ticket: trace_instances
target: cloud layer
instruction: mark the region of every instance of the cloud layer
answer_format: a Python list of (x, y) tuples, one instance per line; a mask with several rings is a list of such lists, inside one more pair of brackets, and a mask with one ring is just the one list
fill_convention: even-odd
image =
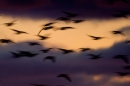
[(0, 7), (0, 12), (4, 14), (5, 15), (20, 16), (18, 17), (25, 16), (26, 16), (34, 18), (56, 18), (60, 16), (64, 16), (64, 14), (60, 11), (66, 11), (74, 13), (79, 13), (81, 14), (80, 19), (81, 17), (98, 19), (101, 18), (111, 18), (111, 16), (113, 13), (117, 13), (116, 10), (128, 10), (130, 9), (130, 5), (127, 3), (121, 2), (123, 1), (118, 1), (113, 4), (112, 5), (107, 3), (107, 1), (103, 0), (98, 0), (98, 2), (95, 0), (18, 0), (20, 1), (14, 0), (1, 0)]

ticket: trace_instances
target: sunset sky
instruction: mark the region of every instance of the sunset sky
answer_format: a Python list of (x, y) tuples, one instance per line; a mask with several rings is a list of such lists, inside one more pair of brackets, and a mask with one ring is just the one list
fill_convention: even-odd
[[(127, 0), (129, 3), (126, 3), (121, 0), (117, 0), (114, 4), (108, 4), (108, 0), (0, 0), (0, 39), (10, 39), (16, 43), (0, 43), (0, 86), (31, 86), (31, 84), (42, 84), (48, 86), (56, 86), (60, 85), (67, 86), (130, 86), (130, 75), (124, 76), (120, 76), (115, 72), (126, 72), (130, 73), (130, 69), (123, 69), (123, 66), (130, 66), (130, 63), (126, 63), (120, 59), (112, 59), (116, 55), (127, 55), (130, 62), (130, 44), (125, 43), (126, 40), (130, 40), (130, 13), (126, 18), (122, 17), (116, 18), (111, 15), (121, 13), (118, 11), (129, 11), (130, 9), (130, 0)], [(10, 52), (16, 52), (19, 50), (23, 50), (33, 52), (38, 52), (43, 49), (47, 49), (48, 48), (54, 48), (50, 52), (46, 53), (41, 53), (33, 58), (29, 58), (25, 56), (20, 58), (14, 58)], [(48, 39), (44, 40), (39, 40), (40, 38), (36, 36), (43, 27), (42, 25), (46, 24), (52, 22), (57, 22), (53, 25), (55, 29), (59, 29), (61, 27), (74, 27), (74, 29), (62, 30), (53, 30), (53, 29), (47, 30), (43, 30), (40, 35), (50, 34)], [(61, 21), (56, 19), (60, 17), (66, 17), (66, 14), (61, 11), (63, 11), (78, 14), (80, 14), (76, 17), (70, 19), (75, 20), (84, 20), (83, 22), (75, 24), (71, 21), (67, 22)], [(56, 77), (60, 74), (69, 74), (72, 80), (72, 82), (67, 81), (66, 79)], [(47, 56), (56, 56), (56, 61), (57, 62), (53, 63), (49, 60), (42, 61)], [(92, 57), (87, 54), (102, 54), (101, 57), (104, 57), (96, 60), (90, 59)], [(62, 51), (56, 48), (70, 49), (76, 51), (68, 54), (63, 54)], [(43, 46), (29, 46), (26, 42), (38, 42)], [(14, 29), (26, 32), (30, 34), (20, 34), (18, 35), (10, 29)], [(88, 35), (103, 37), (107, 37), (100, 40), (94, 40), (90, 37)], [(79, 48), (92, 48), (94, 51), (89, 51), (81, 52)], [(115, 34), (111, 33), (115, 30), (123, 31), (125, 35)], [(11, 21), (17, 20), (13, 26), (7, 26), (3, 23), (13, 22)]]

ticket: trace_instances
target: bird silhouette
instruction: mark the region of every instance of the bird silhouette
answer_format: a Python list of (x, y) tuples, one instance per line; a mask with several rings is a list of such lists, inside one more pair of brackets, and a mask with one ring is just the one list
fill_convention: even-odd
[(97, 59), (102, 58), (101, 55), (103, 54), (94, 55), (96, 54), (87, 54), (93, 58), (89, 58), (92, 59)]
[(79, 23), (84, 22), (84, 20), (71, 20), (75, 23)]
[(30, 46), (34, 46), (37, 45), (41, 46), (42, 45), (36, 42), (27, 42)]
[(124, 69), (130, 69), (130, 65), (126, 66), (123, 66)]
[(118, 13), (119, 11), (119, 14), (125, 15), (129, 15), (130, 13), (130, 11), (121, 10), (117, 10)]
[(42, 84), (31, 84), (29, 85), (38, 86), (46, 86), (48, 85)]
[(126, 35), (122, 32), (124, 31), (112, 31), (113, 34), (119, 34), (124, 36)]
[(129, 61), (127, 57), (127, 55), (116, 55), (112, 58), (117, 59), (122, 59), (125, 63), (129, 63)]
[(66, 21), (70, 21), (70, 18), (66, 17), (60, 17), (55, 20)]
[(48, 27), (44, 27), (38, 32), (38, 36), (40, 34), (42, 30), (48, 30), (54, 28), (53, 26), (46, 26)]
[(14, 57), (15, 58), (19, 58), (23, 56), (24, 55), (18, 54), (20, 53), (10, 52)]
[(70, 50), (58, 48), (58, 49), (63, 51), (63, 54), (66, 54), (74, 52), (73, 50)]
[(114, 72), (119, 74), (118, 75), (122, 76), (126, 76), (126, 75), (130, 74), (129, 72)]
[(67, 17), (71, 17), (69, 18), (79, 16), (79, 14), (69, 13), (70, 12), (61, 11), (67, 15)]
[(72, 81), (69, 75), (67, 74), (60, 74), (56, 77), (62, 77), (66, 79), (71, 82), (72, 82)]
[(125, 14), (112, 14), (113, 17), (118, 18), (123, 18), (128, 19), (128, 16)]
[(51, 34), (45, 34), (44, 36), (40, 35), (36, 35), (41, 39), (38, 40), (45, 40), (51, 37), (48, 36)]
[(0, 42), (3, 43), (16, 43), (12, 41), (13, 40), (7, 39), (0, 39)]
[(44, 26), (49, 26), (58, 22), (51, 22), (43, 25)]
[(62, 30), (73, 29), (75, 28), (73, 27), (62, 27), (58, 29)]
[(90, 48), (79, 48), (81, 52), (93, 50)]
[(107, 37), (100, 37), (96, 36), (88, 35), (90, 37), (94, 40), (99, 40)]
[(16, 34), (29, 34), (27, 32), (16, 30), (14, 29), (10, 29), (16, 32)]
[(14, 22), (18, 20), (14, 20), (14, 21), (6, 23), (3, 23), (7, 26), (11, 26), (15, 24)]
[(20, 54), (27, 57), (33, 57), (39, 54), (37, 53), (32, 53), (28, 51), (18, 51), (19, 53)]
[(50, 59), (54, 64), (56, 61), (56, 57), (54, 56), (46, 56), (44, 59), (44, 61), (48, 59)]
[(130, 43), (130, 40), (127, 40), (123, 43)]
[(47, 48), (49, 49), (39, 50), (42, 51), (44, 53), (46, 53), (50, 51), (50, 50), (54, 48)]

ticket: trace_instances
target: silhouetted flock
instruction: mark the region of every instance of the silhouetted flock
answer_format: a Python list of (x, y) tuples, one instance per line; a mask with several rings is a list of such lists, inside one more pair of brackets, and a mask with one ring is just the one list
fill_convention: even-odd
[[(43, 28), (40, 30), (36, 36), (37, 36), (41, 39), (38, 40), (46, 40), (51, 37), (48, 36), (51, 34), (41, 35), (39, 34), (44, 30), (49, 30), (51, 29), (57, 31), (57, 30), (61, 30), (76, 29), (73, 27), (68, 27), (70, 26), (62, 27), (61, 27), (57, 29), (56, 30), (54, 25), (53, 27), (54, 24), (58, 23), (58, 21), (71, 22), (76, 24), (84, 22), (86, 20), (73, 20), (72, 18), (79, 16), (80, 16), (80, 14), (76, 14), (63, 11), (62, 12), (67, 15), (66, 16), (57, 18), (55, 21), (56, 22), (52, 22), (42, 25)], [(38, 50), (38, 52), (34, 53), (33, 53), (29, 51), (18, 50), (17, 52), (12, 52), (10, 51), (11, 55), (12, 53), (13, 58), (29, 57), (30, 58), (34, 57), (41, 53), (47, 53), (52, 49), (54, 48), (47, 48), (49, 49)], [(117, 12), (119, 13), (115, 14), (112, 14), (113, 17), (119, 18), (123, 17), (124, 18), (128, 18), (128, 16), (130, 13), (130, 11), (125, 11), (119, 10)], [(120, 59), (126, 63), (127, 64), (129, 64), (129, 60), (127, 55), (118, 54), (120, 55), (116, 55), (112, 58), (115, 59)], [(96, 54), (89, 53), (88, 56), (92, 57), (90, 59), (96, 60), (97, 59), (103, 58), (102, 55), (102, 53), (96, 55)], [(64, 78), (70, 82), (72, 82), (71, 78), (69, 74), (62, 74), (62, 73), (56, 76), (58, 77), (56, 78), (60, 77)], [(56, 61), (56, 57), (51, 55), (47, 56), (42, 60), (44, 61), (49, 60), (53, 62), (54, 64)], [(86, 36), (87, 36), (91, 38), (93, 39), (91, 40), (100, 40), (108, 37), (103, 37), (90, 35), (86, 34)], [(13, 31), (14, 31), (16, 35), (25, 34), (30, 34), (27, 32), (14, 29), (9, 29)], [(56, 48), (64, 53), (62, 54), (68, 54), (76, 51), (72, 50), (64, 49), (60, 48)], [(116, 35), (126, 36), (124, 35), (126, 34), (122, 31), (111, 31), (111, 34)], [(28, 42), (26, 43), (30, 46), (43, 46), (40, 43), (36, 42)], [(15, 43), (15, 42), (9, 39), (3, 39), (5, 38), (1, 39), (0, 38), (0, 42), (3, 43)], [(17, 20), (14, 20), (14, 21), (6, 23), (3, 24), (6, 25), (8, 27), (12, 26), (16, 24)], [(93, 49), (89, 48), (79, 48), (80, 52), (93, 51)], [(121, 76), (125, 76), (129, 74), (130, 74), (130, 72), (114, 72), (120, 75)], [(109, 0), (108, 4), (113, 4), (119, 0), (117, 0)], [(125, 68), (123, 69), (130, 70), (130, 65), (127, 65), (122, 67)], [(30, 84), (30, 85), (37, 86), (48, 86), (46, 85), (34, 84)], [(121, 1), (128, 4), (130, 3), (126, 0), (120, 0)], [(123, 42), (127, 44), (130, 43), (130, 40), (126, 40), (126, 42)], [(64, 86), (62, 85), (56, 85), (59, 86)]]

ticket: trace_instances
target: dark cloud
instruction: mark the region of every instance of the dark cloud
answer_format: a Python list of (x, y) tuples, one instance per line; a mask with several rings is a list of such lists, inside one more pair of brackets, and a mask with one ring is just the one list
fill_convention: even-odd
[(128, 10), (130, 9), (130, 5), (126, 3), (119, 1), (118, 1), (114, 4), (113, 5), (107, 4), (107, 1), (101, 0), (69, 0), (18, 0), (20, 1), (14, 0), (1, 0), (0, 7), (0, 12), (4, 14), (4, 15), (21, 16), (26, 16), (34, 18), (56, 18), (60, 16), (66, 16), (60, 11), (66, 11), (74, 13), (79, 13), (81, 14), (80, 19), (81, 17), (90, 18), (111, 18), (111, 16), (113, 13), (117, 13), (114, 11), (119, 10)]
[[(82, 53), (74, 53), (66, 55), (63, 55), (61, 51), (52, 51), (47, 54), (42, 54), (42, 53), (35, 57), (31, 58), (25, 57), (16, 59), (12, 57), (12, 56), (9, 52), (9, 51), (26, 50), (24, 49), (31, 51), (36, 52), (42, 49), (44, 49), (44, 45), (43, 47), (34, 46), (36, 47), (31, 47), (26, 44), (27, 43), (22, 42), (22, 43), (13, 44), (2, 46), (0, 48), (0, 56), (2, 56), (0, 59), (0, 68), (1, 70), (0, 75), (1, 85), (4, 86), (8, 85), (13, 86), (28, 86), (29, 83), (36, 83), (56, 85), (57, 84), (62, 84), (72, 86), (78, 85), (87, 86), (85, 85), (94, 86), (100, 86), (105, 84), (106, 81), (108, 83), (106, 84), (111, 84), (110, 79), (111, 79), (116, 76), (119, 76), (114, 72), (118, 72), (118, 71), (122, 72), (126, 71), (121, 67), (127, 64), (122, 61), (122, 60), (113, 59), (113, 56), (119, 54), (124, 54), (130, 56), (129, 52), (130, 50), (130, 45), (123, 42), (116, 43), (112, 46), (110, 48), (104, 49), (98, 49), (90, 53), (92, 53), (96, 54), (103, 53), (103, 58), (96, 60), (89, 59), (90, 57), (86, 55), (90, 52)], [(60, 79), (56, 77), (56, 76), (61, 73), (69, 73), (72, 78), (73, 82), (71, 83), (68, 82), (64, 79)], [(43, 58), (48, 55), (55, 55), (57, 60), (55, 64), (50, 61), (46, 60), (47, 61), (43, 62)], [(93, 78), (95, 76), (101, 76), (99, 75), (104, 76), (98, 82), (94, 81)], [(120, 86), (128, 86), (129, 83), (125, 82), (127, 83), (122, 83), (122, 85), (119, 85), (121, 83), (112, 83), (112, 86), (115, 86), (115, 84)], [(51, 84), (50, 82), (51, 80)]]

